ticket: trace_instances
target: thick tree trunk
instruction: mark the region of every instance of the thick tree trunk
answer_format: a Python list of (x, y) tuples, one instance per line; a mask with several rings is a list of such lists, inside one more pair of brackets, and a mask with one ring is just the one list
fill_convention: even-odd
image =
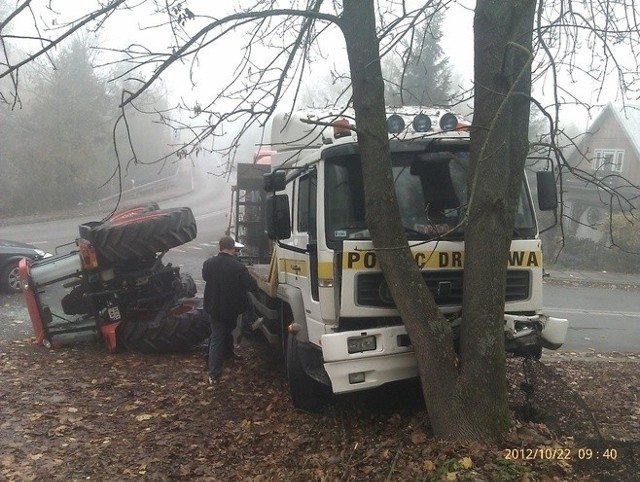
[(462, 370), (460, 380), (460, 393), (466, 397), (465, 405), (472, 415), (492, 433), (498, 434), (508, 426), (508, 413), (503, 330), (507, 262), (517, 205), (522, 185), (525, 160), (528, 150), (528, 132), (531, 79), (530, 53), (535, 4), (534, 0), (479, 0), (476, 5), (474, 28), (475, 34), (475, 111), (471, 136), (471, 176), (469, 189), (468, 222), (465, 238), (465, 265), (461, 343)]
[(379, 59), (379, 48), (375, 30), (375, 8), (372, 0), (345, 0), (341, 26), (345, 36), (352, 77), (353, 98), (362, 164), (367, 220), (378, 258), (396, 304), (402, 316), (416, 353), (425, 399), (435, 434), (441, 437), (454, 437), (469, 430), (459, 428), (465, 424), (465, 418), (453, 401), (456, 387), (457, 361), (450, 327), (439, 311), (431, 294), (428, 290), (408, 247), (396, 199), (391, 168), (383, 90), (383, 83)]
[[(439, 437), (497, 441), (507, 426), (508, 412), (506, 401), (505, 371), (502, 321), (506, 260), (514, 214), (515, 193), (519, 189), (511, 185), (502, 187), (498, 199), (492, 189), (477, 190), (473, 214), (476, 220), (467, 238), (470, 250), (465, 258), (471, 261), (472, 275), (465, 274), (465, 306), (470, 307), (470, 327), (464, 330), (462, 357), (459, 361), (454, 350), (451, 328), (440, 313), (410, 253), (399, 213), (392, 177), (378, 45), (375, 28), (375, 11), (373, 0), (344, 0), (344, 9), (340, 24), (345, 37), (352, 78), (353, 96), (359, 145), (362, 161), (367, 221), (382, 269), (413, 344), (418, 363), (425, 401), (434, 433)], [(515, 98), (512, 110), (518, 111), (511, 121), (528, 116), (528, 108)], [(502, 154), (504, 161), (521, 154), (515, 143)], [(506, 167), (515, 183), (521, 182), (521, 178), (513, 174), (516, 168)], [(487, 244), (487, 235), (491, 240), (500, 235), (499, 244)], [(495, 171), (483, 172), (482, 182)], [(489, 222), (490, 230), (479, 226), (484, 221)], [(511, 59), (523, 58), (519, 50)], [(504, 76), (511, 83), (510, 70)], [(519, 30), (510, 34), (520, 37)], [(500, 143), (500, 136), (495, 136), (495, 142)], [(504, 43), (499, 51), (505, 52)]]

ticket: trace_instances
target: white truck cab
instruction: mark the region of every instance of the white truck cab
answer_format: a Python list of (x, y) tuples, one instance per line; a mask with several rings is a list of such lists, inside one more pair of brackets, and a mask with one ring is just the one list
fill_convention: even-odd
[[(262, 291), (255, 301), (256, 308), (267, 320), (262, 327), (269, 340), (281, 343), (286, 355), (291, 394), (296, 407), (311, 409), (316, 407), (324, 390), (343, 393), (376, 387), (389, 382), (417, 376), (417, 366), (411, 343), (388, 288), (375, 253), (365, 218), (364, 196), (357, 136), (352, 111), (311, 111), (276, 115), (271, 136), (271, 172), (265, 175), (265, 204), (263, 212), (268, 236), (274, 241), (270, 265), (249, 266)], [(387, 123), (394, 181), (402, 219), (414, 258), (440, 309), (456, 329), (460, 322), (464, 265), (464, 226), (461, 222), (466, 204), (469, 139), (468, 124), (446, 109), (417, 107), (388, 109)], [(542, 254), (535, 213), (526, 180), (522, 186), (511, 248), (507, 278), (504, 331), (507, 351), (516, 355), (539, 357), (543, 348), (556, 349), (564, 343), (568, 321), (542, 314)], [(552, 172), (539, 173), (539, 199), (540, 209), (554, 209), (557, 203)]]

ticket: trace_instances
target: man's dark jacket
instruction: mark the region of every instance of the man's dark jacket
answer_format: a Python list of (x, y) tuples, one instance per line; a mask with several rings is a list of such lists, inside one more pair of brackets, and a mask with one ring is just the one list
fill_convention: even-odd
[(247, 295), (249, 291), (257, 292), (257, 281), (251, 276), (246, 267), (235, 256), (220, 251), (217, 256), (210, 257), (204, 262), (202, 270), (202, 278), (206, 283), (204, 293), (204, 310), (215, 318), (225, 318), (238, 315), (246, 310), (247, 304)]

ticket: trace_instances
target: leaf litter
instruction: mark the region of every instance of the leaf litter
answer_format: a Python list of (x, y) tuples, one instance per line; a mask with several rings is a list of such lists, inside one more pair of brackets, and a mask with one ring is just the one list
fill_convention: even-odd
[[(258, 339), (244, 339), (242, 348), (244, 361), (229, 363), (219, 384), (213, 387), (207, 383), (202, 352), (156, 355), (133, 353), (109, 354), (96, 344), (51, 351), (32, 344), (32, 340), (0, 341), (0, 428), (1, 432), (0, 479), (10, 481), (138, 480), (153, 481), (195, 480), (302, 481), (495, 481), (567, 481), (634, 480), (640, 455), (640, 407), (638, 403), (637, 355), (609, 354), (546, 356), (532, 367), (535, 389), (529, 404), (519, 386), (523, 380), (522, 363), (508, 359), (510, 399), (515, 416), (503, 443), (497, 446), (434, 440), (417, 383), (403, 383), (381, 390), (337, 397), (318, 415), (296, 411), (289, 400), (283, 363)], [(540, 455), (516, 459), (506, 457), (510, 449), (529, 449), (553, 447), (571, 455), (568, 460)], [(578, 460), (578, 451), (586, 447), (601, 454), (607, 447), (616, 450), (617, 459)]]

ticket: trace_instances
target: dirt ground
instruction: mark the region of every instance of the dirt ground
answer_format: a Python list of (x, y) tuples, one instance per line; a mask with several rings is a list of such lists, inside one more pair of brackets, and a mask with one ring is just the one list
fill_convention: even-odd
[(621, 354), (544, 356), (542, 362), (532, 364), (527, 381), (534, 385), (531, 408), (525, 409), (523, 364), (509, 359), (509, 380), (514, 417), (513, 426), (502, 445), (490, 446), (435, 441), (430, 435), (428, 422), (417, 384), (406, 383), (369, 393), (337, 397), (319, 415), (294, 411), (288, 397), (283, 364), (260, 339), (244, 340), (240, 351), (245, 359), (229, 365), (220, 383), (213, 388), (207, 384), (202, 351), (179, 355), (109, 354), (97, 344), (51, 351), (25, 340), (0, 340), (0, 479), (10, 481), (92, 480), (107, 481), (228, 481), (375, 481), (442, 480), (509, 481), (637, 480), (640, 457), (640, 407), (637, 397), (639, 356)]
[[(207, 384), (202, 351), (175, 355), (108, 354), (101, 345), (79, 346), (53, 351), (34, 345), (21, 296), (3, 296), (0, 308), (0, 480), (13, 481), (285, 481), (525, 481), (640, 481), (640, 404), (638, 397), (640, 354), (548, 353), (525, 369), (521, 360), (508, 360), (508, 381), (514, 422), (503, 443), (493, 446), (438, 441), (432, 438), (418, 384), (403, 383), (370, 392), (337, 397), (318, 415), (294, 410), (289, 400), (283, 363), (260, 338), (243, 340), (240, 352), (245, 359), (229, 365), (221, 382), (213, 388)], [(620, 286), (616, 289), (638, 290), (637, 286)]]

